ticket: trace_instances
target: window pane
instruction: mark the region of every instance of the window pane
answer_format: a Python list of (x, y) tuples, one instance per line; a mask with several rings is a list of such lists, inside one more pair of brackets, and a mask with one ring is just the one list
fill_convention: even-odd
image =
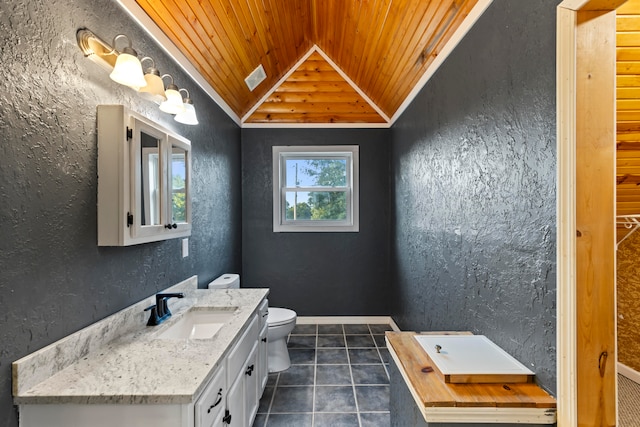
[(342, 191), (328, 192), (317, 192), (286, 192), (286, 220), (302, 220), (323, 221), (346, 220), (347, 214), (346, 192)]
[(344, 187), (347, 183), (347, 159), (301, 159), (286, 159), (286, 187), (310, 187), (317, 186)]

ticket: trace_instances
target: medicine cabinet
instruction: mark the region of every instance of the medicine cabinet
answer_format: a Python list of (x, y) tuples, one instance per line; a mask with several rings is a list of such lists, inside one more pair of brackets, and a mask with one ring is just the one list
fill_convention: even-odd
[(98, 161), (98, 246), (125, 246), (187, 236), (191, 235), (191, 199), (190, 195), (191, 151), (190, 141), (120, 105), (99, 105), (97, 113)]

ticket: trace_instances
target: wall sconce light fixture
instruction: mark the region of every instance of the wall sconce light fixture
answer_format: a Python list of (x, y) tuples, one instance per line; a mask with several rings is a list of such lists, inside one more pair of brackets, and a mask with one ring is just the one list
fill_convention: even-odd
[(148, 57), (141, 58), (141, 63), (147, 60), (152, 62), (152, 66), (145, 70), (144, 78), (147, 84), (145, 86), (137, 89), (141, 96), (158, 104), (160, 104), (167, 100), (165, 93), (163, 80), (160, 76), (159, 70), (155, 67), (155, 63), (152, 58)]
[(181, 113), (175, 115), (174, 120), (181, 123), (189, 125), (196, 125), (199, 123), (197, 119), (195, 108), (193, 102), (189, 96), (188, 90), (184, 89), (179, 89), (179, 92), (184, 91), (186, 92), (186, 96), (183, 100), (185, 111)]
[(128, 42), (128, 46), (124, 47), (122, 51), (118, 54), (116, 62), (113, 70), (110, 74), (110, 78), (116, 82), (121, 84), (135, 88), (143, 87), (147, 85), (142, 69), (141, 63), (137, 56), (137, 52), (132, 48), (130, 39), (125, 34), (119, 34), (114, 37), (112, 51), (109, 53), (114, 53), (116, 50), (116, 43), (119, 38), (126, 38)]
[[(160, 105), (160, 110), (167, 113), (179, 115), (174, 120), (184, 124), (198, 124), (193, 103), (186, 89), (181, 89), (175, 84), (171, 75), (167, 74), (161, 75), (152, 58), (144, 57), (139, 61), (137, 53), (132, 47), (132, 43), (128, 36), (121, 34), (115, 36), (111, 46), (86, 28), (80, 28), (76, 34), (77, 42), (84, 55), (98, 64), (110, 73), (110, 78), (119, 83), (130, 87), (139, 92), (142, 97)], [(128, 45), (120, 51), (116, 51), (116, 41), (122, 38), (127, 38)], [(151, 65), (143, 74), (142, 63), (146, 60), (151, 61)], [(163, 79), (168, 76), (172, 81), (165, 88)], [(188, 96), (183, 99), (179, 90), (185, 90)]]
[(180, 95), (178, 87), (174, 84), (172, 75), (167, 74), (162, 75), (162, 80), (166, 77), (171, 77), (171, 82), (166, 87), (165, 92), (166, 100), (160, 104), (160, 110), (167, 113), (172, 114), (176, 114), (183, 113), (185, 109), (181, 95)]

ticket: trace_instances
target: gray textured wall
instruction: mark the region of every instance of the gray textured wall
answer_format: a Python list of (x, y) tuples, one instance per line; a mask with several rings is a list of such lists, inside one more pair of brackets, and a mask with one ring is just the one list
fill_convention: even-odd
[(555, 312), (556, 308), (555, 223), (555, 17), (557, 1), (542, 0), (530, 1), (495, 0), (393, 128), (392, 132), (393, 214), (392, 227), (393, 281), (397, 305), (393, 315), (401, 328), (412, 330), (467, 330), (486, 335), (536, 372), (542, 386), (555, 392)]
[[(17, 359), (185, 278), (198, 273), (201, 285), (224, 271), (239, 271), (241, 242), (240, 221), (240, 132), (237, 126), (165, 56), (113, 0), (17, 0), (0, 4), (0, 196), (0, 426), (17, 426), (17, 417), (12, 406), (10, 363)], [(96, 241), (96, 105), (120, 102), (174, 130), (193, 141), (193, 226), (189, 258), (181, 258), (180, 239), (123, 248), (98, 248)], [(152, 56), (161, 71), (173, 74), (178, 84), (189, 89), (202, 123), (196, 127), (181, 125), (127, 88), (112, 82), (105, 71), (82, 55), (75, 41), (76, 30), (84, 25), (106, 40), (122, 32), (131, 36), (138, 52)]]
[[(325, 129), (242, 129), (242, 163), (243, 211), (242, 230), (243, 286), (270, 288), (270, 305), (293, 308), (300, 315), (389, 315), (389, 280), (389, 130)], [(359, 233), (273, 233), (272, 194), (272, 145), (337, 145), (341, 144), (360, 145), (360, 229)]]

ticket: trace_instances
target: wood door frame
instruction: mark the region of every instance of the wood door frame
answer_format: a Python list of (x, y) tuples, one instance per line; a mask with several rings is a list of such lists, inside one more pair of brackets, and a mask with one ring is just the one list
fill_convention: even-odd
[(557, 194), (557, 368), (558, 426), (611, 426), (617, 424), (615, 263), (615, 9), (627, 0), (565, 0), (557, 8), (557, 153), (558, 157)]

